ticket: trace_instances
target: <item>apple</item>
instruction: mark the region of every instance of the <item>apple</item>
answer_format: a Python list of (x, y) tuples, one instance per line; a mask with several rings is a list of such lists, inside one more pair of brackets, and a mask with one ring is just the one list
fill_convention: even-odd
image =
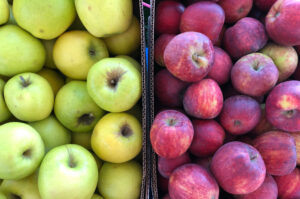
[(261, 10), (265, 11), (269, 11), (272, 6), (277, 0), (254, 0), (254, 4)]
[(212, 2), (206, 1), (202, 2), (198, 2), (191, 5), (186, 8), (181, 17), (180, 24), (180, 31), (183, 32), (187, 32), (191, 31), (203, 33), (205, 35), (211, 40), (214, 45), (218, 39), (220, 33), (224, 24), (225, 18), (225, 14), (223, 9), (217, 4)]
[(8, 4), (7, 0), (0, 0), (0, 8), (1, 12), (0, 17), (0, 25), (2, 25), (6, 23), (9, 19), (10, 12), (9, 8), (9, 4)]
[(134, 161), (131, 161), (119, 164), (105, 162), (102, 167), (99, 173), (98, 189), (101, 194), (104, 198), (125, 199), (136, 199), (140, 198), (140, 193), (142, 181), (142, 168), (140, 164)]
[(155, 62), (161, 66), (165, 66), (164, 59), (164, 52), (167, 45), (176, 35), (172, 34), (162, 34), (155, 40), (154, 47), (154, 56)]
[(222, 146), (214, 155), (211, 164), (211, 170), (219, 184), (226, 192), (233, 194), (247, 194), (252, 192), (256, 190), (263, 184), (266, 174), (266, 168), (263, 160), (259, 152), (255, 148), (250, 145), (241, 142), (236, 141), (230, 142)]
[(255, 52), (261, 49), (266, 45), (268, 38), (267, 34), (265, 30), (264, 26), (261, 22), (256, 19), (248, 17), (245, 17), (235, 23), (235, 25), (227, 29), (224, 36), (224, 46), (226, 50), (229, 54), (231, 56), (235, 59), (237, 59), (241, 57), (250, 53)]
[(221, 0), (217, 2), (223, 9), (225, 13), (225, 22), (228, 23), (233, 23), (247, 16), (252, 8), (253, 2), (253, 0), (244, 0), (240, 1), (230, 0)]
[(36, 170), (40, 163), (44, 155), (44, 145), (42, 139), (37, 131), (30, 126), (24, 123), (16, 122), (10, 122), (0, 126), (0, 179), (18, 180), (26, 177), (32, 174)]
[(253, 98), (246, 96), (242, 95), (239, 95), (231, 97), (227, 98), (224, 102), (224, 105), (222, 111), (220, 115), (220, 122), (226, 131), (234, 135), (240, 135), (245, 134), (251, 131), (259, 122), (261, 118), (261, 110), (259, 105)]
[(17, 119), (30, 122), (42, 120), (48, 117), (52, 111), (54, 102), (54, 95), (51, 87), (47, 80), (40, 76), (34, 73), (23, 73), (13, 77), (5, 84), (4, 91), (4, 96), (7, 106), (10, 111)]
[(259, 135), (272, 130), (276, 130), (275, 129), (270, 123), (267, 119), (266, 115), (265, 104), (262, 104), (260, 105), (261, 109), (261, 118), (259, 122), (256, 126), (251, 132), (253, 135)]
[(294, 138), (296, 146), (297, 161), (297, 165), (300, 165), (300, 134), (299, 132), (296, 132), (292, 133), (288, 133)]
[(279, 198), (286, 199), (295, 199), (300, 197), (300, 170), (297, 168), (295, 168), (290, 174), (283, 176), (275, 176), (275, 180), (277, 184), (278, 188), (278, 194)]
[(56, 95), (58, 91), (65, 83), (64, 77), (57, 71), (52, 69), (44, 68), (42, 70), (37, 73), (39, 75), (43, 77), (47, 80), (51, 87), (54, 94), (55, 95)]
[(87, 90), (87, 86), (86, 82), (82, 81), (71, 81), (62, 87), (57, 94), (55, 99), (54, 110), (55, 115), (57, 118), (65, 127), (74, 132), (79, 132), (77, 133), (92, 131), (92, 130), (98, 121), (105, 113), (101, 108), (99, 108), (89, 95)]
[(152, 125), (150, 132), (150, 139), (152, 146), (154, 150), (159, 156), (170, 159), (175, 158), (182, 155), (187, 151), (191, 144), (193, 139), (194, 131), (192, 123), (188, 117), (182, 113), (178, 111), (174, 110), (165, 110), (157, 114)]
[(53, 51), (54, 45), (56, 41), (56, 39), (51, 39), (53, 40), (42, 40), (42, 42), (46, 51), (46, 60), (44, 65), (46, 66), (44, 67), (55, 69), (57, 68), (54, 62), (53, 57)]
[(65, 75), (73, 79), (85, 80), (91, 67), (100, 60), (109, 56), (108, 51), (106, 45), (104, 41), (91, 35), (91, 34), (86, 31), (74, 30), (75, 31), (70, 31), (63, 34), (57, 39), (53, 48), (53, 57), (55, 64), (60, 71)]
[(240, 92), (247, 95), (257, 97), (265, 95), (266, 93), (274, 87), (278, 79), (279, 75), (278, 69), (270, 57), (260, 53), (251, 53), (239, 59), (234, 65), (231, 71), (231, 76), (232, 84), (236, 90)]
[(122, 58), (128, 61), (139, 71), (141, 71), (142, 66), (141, 65), (138, 61), (131, 57), (127, 55), (119, 55), (115, 57), (120, 58)]
[(80, 145), (88, 150), (89, 150), (93, 149), (91, 147), (91, 138), (92, 132), (83, 132), (79, 133), (72, 133), (71, 139), (71, 143), (74, 144)]
[(290, 173), (295, 169), (296, 165), (297, 158), (295, 141), (293, 137), (287, 133), (278, 131), (271, 131), (261, 135), (253, 141), (253, 145), (260, 153), (264, 160), (268, 174), (276, 176), (281, 176), (286, 175)]
[(119, 112), (126, 111), (132, 108), (137, 102), (140, 99), (142, 91), (142, 80), (141, 73), (137, 70), (135, 66), (125, 59), (123, 58), (105, 58), (92, 66), (88, 74), (87, 81), (87, 89), (90, 96), (95, 101), (98, 106), (107, 111), (112, 112)]
[(7, 107), (7, 106), (4, 99), (3, 92), (5, 84), (5, 83), (1, 78), (0, 80), (0, 111), (1, 109), (0, 116), (0, 123), (3, 122), (7, 121), (11, 116), (11, 114)]
[(173, 75), (183, 81), (190, 82), (195, 82), (199, 81), (205, 77), (209, 72), (214, 61), (214, 51), (213, 46), (209, 38), (204, 35), (205, 34), (194, 32), (186, 32), (178, 35), (173, 38), (166, 47), (164, 54), (164, 61), (167, 68)]
[(170, 198), (179, 199), (185, 199), (190, 198), (188, 199), (211, 198), (215, 198), (215, 199), (219, 198), (219, 187), (216, 181), (210, 173), (204, 168), (196, 164), (185, 164), (174, 171), (170, 177), (169, 182), (169, 192)]
[(216, 152), (218, 148), (222, 146), (225, 138), (225, 134), (224, 130), (221, 125), (219, 125), (216, 121), (212, 120), (193, 120), (192, 123), (193, 123), (194, 131), (194, 137), (192, 143), (190, 147), (190, 152), (194, 155), (198, 157), (206, 157), (212, 155)]

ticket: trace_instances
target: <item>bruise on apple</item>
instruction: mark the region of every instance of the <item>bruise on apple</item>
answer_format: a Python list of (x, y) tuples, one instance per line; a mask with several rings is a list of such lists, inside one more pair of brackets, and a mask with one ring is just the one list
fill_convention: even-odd
[(114, 90), (116, 90), (119, 82), (122, 78), (122, 76), (127, 72), (120, 68), (114, 68), (116, 69), (111, 69), (113, 70), (108, 71), (106, 75), (107, 75), (106, 80), (107, 78), (107, 85)]
[(78, 118), (77, 125), (88, 125), (92, 124), (95, 118), (94, 114), (92, 113), (87, 113), (85, 114), (84, 114)]

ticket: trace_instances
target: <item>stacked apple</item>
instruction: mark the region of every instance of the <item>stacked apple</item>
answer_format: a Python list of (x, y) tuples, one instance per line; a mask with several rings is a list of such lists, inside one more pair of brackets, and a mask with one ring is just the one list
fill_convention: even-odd
[(99, 1), (73, 0), (16, 0), (12, 1), (0, 0), (0, 141), (0, 199), (18, 198), (27, 199), (112, 199), (134, 199), (139, 198), (142, 179), (142, 169), (139, 156), (142, 146), (141, 109), (137, 104), (141, 96), (142, 85), (140, 64), (129, 55), (138, 55), (140, 43), (140, 25), (137, 17), (133, 16), (133, 0), (103, 0)]
[(300, 163), (300, 65), (298, 59), (300, 40), (300, 0), (227, 0), (205, 1), (194, 0), (190, 1), (173, 1), (167, 0), (158, 2), (156, 10), (155, 28), (156, 38), (154, 49), (155, 61), (158, 65), (154, 81), (157, 113), (150, 134), (150, 138), (153, 149), (158, 155), (158, 186), (162, 199), (212, 199), (223, 198), (256, 199), (300, 199), (300, 171), (297, 167)]

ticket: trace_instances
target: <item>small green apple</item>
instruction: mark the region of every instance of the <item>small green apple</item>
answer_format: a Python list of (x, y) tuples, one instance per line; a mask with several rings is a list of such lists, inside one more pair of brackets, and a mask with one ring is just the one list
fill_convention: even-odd
[(38, 185), (39, 191), (43, 199), (91, 199), (92, 195), (93, 195), (97, 185), (98, 175), (98, 170), (97, 165), (94, 158), (89, 151), (82, 147), (78, 145), (69, 144), (56, 147), (47, 153), (44, 159), (41, 164), (39, 172), (38, 181)]
[(28, 176), (32, 174), (36, 170), (40, 163), (44, 155), (44, 144), (41, 137), (36, 130), (27, 124), (18, 122), (10, 122), (0, 126), (0, 179), (13, 179), (17, 180)]
[(93, 64), (102, 59), (109, 56), (107, 48), (104, 42), (100, 39), (93, 36), (86, 31), (74, 30), (65, 33), (58, 38), (54, 46), (53, 53), (54, 62), (59, 70), (65, 75), (73, 79), (86, 80), (88, 72)]
[(8, 24), (0, 27), (0, 74), (6, 76), (13, 76), (20, 73), (27, 72), (36, 72), (40, 70), (43, 66), (45, 62), (46, 53), (44, 47), (40, 41), (28, 33), (17, 26)]
[(91, 139), (91, 145), (93, 150), (97, 155), (101, 159), (105, 161), (116, 163), (120, 163), (128, 161), (132, 159), (138, 155), (141, 150), (142, 146), (142, 130), (140, 122), (133, 116), (129, 114), (125, 113), (109, 113), (99, 120), (99, 121), (95, 127)]
[(140, 164), (134, 161), (119, 164), (111, 163), (104, 163), (100, 171), (99, 176), (98, 188), (100, 193), (104, 198), (111, 199), (138, 199), (140, 195), (141, 186), (142, 180), (142, 168)]
[(125, 59), (130, 62), (133, 66), (135, 66), (136, 69), (140, 72), (141, 72), (141, 67), (140, 63), (133, 58), (129, 56), (125, 55), (119, 55), (115, 57), (120, 58), (121, 58)]
[(82, 81), (71, 81), (61, 88), (57, 94), (55, 99), (54, 110), (55, 114), (57, 118), (65, 127), (69, 129), (73, 132), (79, 133), (92, 131), (92, 130), (98, 121), (105, 113), (102, 109), (98, 107), (89, 95), (86, 86), (86, 82)]
[(54, 62), (53, 57), (53, 51), (54, 45), (56, 41), (56, 39), (51, 39), (53, 40), (42, 40), (42, 42), (45, 48), (46, 52), (46, 56), (45, 67), (46, 67), (50, 68), (55, 69), (57, 68)]
[(0, 81), (0, 122), (4, 122), (10, 118), (11, 116), (11, 114), (6, 105), (3, 95), (3, 91), (5, 83), (1, 78)]
[(72, 141), (70, 142), (73, 144), (77, 144), (87, 149), (87, 150), (91, 150), (91, 136), (92, 132), (87, 132), (77, 133), (73, 132), (71, 138)]
[(71, 135), (70, 131), (65, 128), (53, 115), (52, 115), (47, 118), (43, 120), (35, 122), (29, 123), (29, 125), (33, 127), (40, 135), (43, 140), (45, 147), (45, 152), (47, 152), (53, 148), (58, 146), (67, 144), (71, 143)]
[[(91, 199), (105, 199), (103, 197), (97, 194), (94, 194)], [(0, 197), (0, 199), (1, 199), (1, 198)]]
[(42, 120), (48, 117), (52, 111), (54, 102), (54, 95), (51, 87), (47, 80), (40, 76), (34, 73), (24, 73), (15, 76), (8, 81), (5, 85), (4, 90), (4, 96), (7, 106), (10, 111), (17, 119), (30, 122)]
[(0, 11), (1, 9), (0, 16), (0, 25), (4, 24), (8, 21), (9, 17), (9, 5), (7, 1), (8, 0), (0, 0)]
[(52, 69), (44, 68), (42, 70), (37, 73), (39, 75), (43, 77), (47, 80), (51, 87), (53, 91), (54, 95), (56, 95), (58, 91), (65, 83), (64, 76), (57, 71)]
[(132, 108), (137, 102), (141, 98), (142, 86), (141, 73), (137, 70), (135, 66), (125, 59), (123, 58), (105, 58), (93, 65), (88, 74), (87, 83), (87, 88), (89, 94), (98, 105), (103, 109), (110, 112), (121, 112), (126, 111)]

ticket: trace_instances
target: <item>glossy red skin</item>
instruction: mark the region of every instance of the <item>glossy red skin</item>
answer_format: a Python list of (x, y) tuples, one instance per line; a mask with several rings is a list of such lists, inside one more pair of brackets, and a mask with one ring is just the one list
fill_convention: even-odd
[(238, 199), (277, 199), (278, 194), (278, 190), (277, 185), (274, 179), (271, 175), (267, 175), (262, 185), (255, 191), (251, 193), (244, 195), (236, 195), (235, 198)]
[[(300, 82), (295, 80), (290, 80), (292, 81), (287, 81), (279, 84), (271, 91), (266, 100), (266, 113), (268, 121), (276, 128), (285, 131), (292, 132), (296, 132), (300, 131)], [(289, 111), (293, 111), (293, 113), (289, 115)]]
[(217, 41), (220, 33), (224, 24), (225, 18), (225, 14), (222, 8), (217, 4), (212, 2), (206, 1), (201, 1), (203, 2), (198, 2), (191, 5), (186, 8), (181, 17), (180, 24), (180, 31), (183, 32), (187, 32), (192, 31), (199, 32), (204, 34), (215, 44)]
[(194, 137), (192, 143), (190, 147), (190, 152), (194, 155), (198, 157), (204, 157), (212, 155), (217, 151), (219, 147), (221, 147), (223, 143), (225, 138), (225, 134), (224, 130), (221, 125), (219, 125), (216, 121), (212, 120), (193, 120), (192, 123), (193, 123), (194, 131)]
[(299, 60), (298, 65), (293, 75), (293, 77), (294, 79), (299, 81), (300, 79), (300, 62)]
[[(257, 97), (265, 95), (269, 91), (274, 87), (278, 80), (279, 72), (276, 66), (271, 58), (261, 53), (251, 53), (239, 59), (234, 65), (231, 71), (231, 80), (232, 84), (237, 91), (243, 94), (245, 94), (253, 97)], [(258, 68), (256, 71), (256, 67)]]
[(223, 109), (220, 115), (220, 122), (226, 131), (234, 135), (240, 135), (245, 134), (249, 132), (257, 125), (260, 120), (261, 116), (261, 110), (259, 104), (253, 98), (246, 96), (242, 95), (238, 95), (229, 98), (224, 101), (224, 104)]
[(238, 141), (234, 141), (226, 144), (221, 147), (214, 155), (211, 164), (211, 170), (219, 184), (226, 192), (233, 194), (247, 194), (252, 192), (258, 189), (262, 184), (265, 178), (266, 172), (265, 165), (261, 156), (257, 150), (252, 146)]
[[(167, 68), (173, 75), (183, 81), (190, 82), (195, 82), (199, 81), (205, 77), (209, 72), (214, 61), (214, 49), (210, 39), (201, 33), (191, 32), (186, 32), (178, 35), (171, 40), (167, 46), (164, 53), (164, 61)], [(200, 57), (207, 60), (207, 64), (205, 64), (201, 67), (192, 59), (193, 55), (198, 53)]]
[(237, 59), (241, 57), (250, 53), (255, 52), (261, 49), (266, 45), (268, 38), (263, 24), (259, 21), (253, 18), (247, 17), (245, 17), (238, 21), (235, 25), (230, 28), (227, 29), (224, 36), (224, 46), (229, 55), (235, 59)]
[(275, 180), (277, 184), (278, 188), (278, 194), (280, 199), (296, 199), (300, 198), (300, 170), (297, 168), (295, 168), (292, 173), (289, 174), (284, 176), (279, 176), (275, 177)]
[(155, 62), (161, 66), (165, 66), (163, 57), (164, 53), (164, 51), (167, 45), (176, 35), (172, 34), (161, 34), (156, 40), (154, 46), (154, 56)]
[(179, 33), (180, 18), (184, 10), (185, 9), (183, 5), (179, 2), (168, 0), (167, 1), (163, 1), (159, 2), (156, 9), (155, 24), (155, 30), (156, 34), (165, 34), (163, 33), (170, 34), (175, 34)]
[(261, 111), (262, 113), (261, 118), (259, 122), (256, 126), (251, 132), (252, 134), (256, 135), (260, 135), (266, 132), (273, 130), (275, 130), (275, 129), (270, 123), (267, 119), (266, 114), (265, 108), (265, 104), (261, 104), (260, 107), (261, 107)]
[[(150, 140), (153, 148), (156, 153), (160, 156), (166, 158), (175, 158), (181, 155), (186, 152), (191, 144), (193, 138), (194, 132), (192, 124), (188, 117), (182, 113), (174, 110), (167, 110), (161, 112), (157, 114), (151, 128), (150, 133)], [(168, 125), (168, 120), (174, 120), (176, 124), (170, 125), (172, 126)]]
[(277, 0), (254, 0), (255, 5), (261, 10), (264, 11), (269, 11), (272, 6)]
[(194, 162), (199, 165), (205, 168), (209, 171), (210, 171), (210, 166), (212, 158), (211, 155), (210, 157), (200, 158), (196, 159)]
[(216, 181), (210, 173), (204, 168), (196, 164), (186, 164), (176, 169), (172, 174), (169, 181), (169, 194), (172, 199), (198, 199), (203, 198), (212, 199), (212, 198), (219, 199), (219, 189), (218, 185)]
[(223, 42), (224, 35), (226, 30), (225, 26), (223, 26), (218, 38), (214, 45), (217, 46), (221, 47)]
[(188, 85), (188, 83), (182, 81), (173, 76), (167, 69), (163, 69), (156, 74), (154, 78), (154, 81), (155, 95), (161, 104), (167, 107), (181, 107), (182, 105), (183, 96), (184, 92)]
[(296, 0), (278, 0), (274, 3), (266, 17), (266, 29), (271, 39), (277, 43), (282, 45), (291, 46), (300, 45), (300, 28), (299, 30), (300, 24), (300, 1)]
[(168, 187), (169, 179), (167, 178), (162, 177), (159, 173), (157, 176), (158, 176), (157, 179), (158, 187), (161, 192), (166, 193), (168, 192)]
[(271, 131), (266, 133), (265, 133), (260, 136), (253, 141), (253, 146), (259, 151), (263, 158), (267, 169), (267, 173), (274, 176), (281, 176), (286, 175), (292, 172), (296, 166), (297, 157), (295, 141), (293, 137), (287, 133), (278, 131)]
[(172, 172), (177, 168), (183, 165), (191, 162), (191, 160), (188, 153), (184, 153), (184, 154), (176, 158), (172, 159), (167, 159), (162, 157), (158, 157), (158, 170), (161, 175), (166, 178), (169, 178)]
[(232, 0), (220, 0), (218, 3), (223, 9), (225, 13), (225, 22), (228, 23), (233, 23), (247, 16), (249, 13), (251, 9), (253, 4), (253, 0), (238, 0), (240, 1)]
[(216, 47), (214, 47), (215, 56), (214, 60), (214, 64), (213, 64), (211, 69), (207, 76), (212, 79), (213, 79), (220, 85), (227, 83), (230, 77), (230, 74), (232, 66), (233, 66), (232, 61), (230, 57), (225, 51), (220, 48)]

